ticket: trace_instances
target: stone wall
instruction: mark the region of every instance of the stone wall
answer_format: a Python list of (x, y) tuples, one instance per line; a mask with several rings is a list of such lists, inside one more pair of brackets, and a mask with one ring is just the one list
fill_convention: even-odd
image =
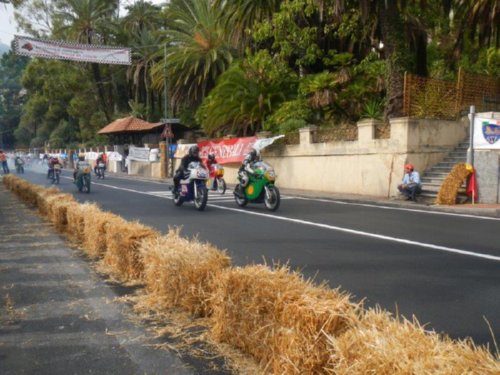
[(290, 188), (350, 194), (356, 194), (388, 197), (397, 194), (397, 184), (402, 180), (404, 163), (412, 162), (418, 171), (422, 172), (440, 161), (462, 141), (466, 138), (468, 125), (467, 121), (420, 120), (405, 118), (391, 120), (391, 136), (387, 139), (374, 139), (376, 122), (372, 120), (361, 121), (358, 125), (358, 140), (326, 143), (313, 143), (315, 127), (300, 129), (300, 144), (272, 146), (263, 153), (263, 158), (275, 167), (278, 177), (277, 185), (286, 188)]

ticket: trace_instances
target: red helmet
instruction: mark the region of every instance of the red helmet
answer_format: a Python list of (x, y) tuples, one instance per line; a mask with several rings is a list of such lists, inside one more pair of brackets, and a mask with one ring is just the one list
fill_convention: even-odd
[(414, 169), (414, 168), (413, 164), (409, 163), (407, 163), (407, 165), (406, 163), (404, 167), (406, 171), (407, 170), (413, 171)]

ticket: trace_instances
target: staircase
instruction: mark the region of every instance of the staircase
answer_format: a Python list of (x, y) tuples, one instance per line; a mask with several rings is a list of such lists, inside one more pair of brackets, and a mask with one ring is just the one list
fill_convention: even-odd
[[(451, 171), (455, 164), (464, 163), (467, 161), (467, 152), (469, 145), (469, 139), (466, 139), (461, 143), (442, 161), (423, 173), (422, 179), (422, 192), (420, 197), (429, 203), (435, 202), (440, 188), (445, 178)], [(467, 200), (467, 196), (465, 192), (465, 184), (462, 189), (459, 190), (457, 197), (457, 201), (461, 203), (465, 202)]]

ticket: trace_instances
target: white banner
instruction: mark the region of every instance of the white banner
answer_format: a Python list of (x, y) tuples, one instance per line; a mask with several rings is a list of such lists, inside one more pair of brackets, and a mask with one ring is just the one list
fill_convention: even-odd
[(273, 137), (269, 138), (259, 139), (256, 140), (253, 146), (253, 148), (259, 151), (260, 151), (265, 148), (272, 144), (276, 140), (284, 137), (284, 135), (281, 135)]
[(19, 36), (15, 35), (15, 48), (16, 54), (20, 55), (53, 59), (57, 59), (109, 64), (131, 65), (131, 53), (129, 48), (109, 47), (105, 46), (80, 44), (57, 41), (44, 40)]
[(490, 112), (492, 113), (482, 113), (478, 114), (475, 118), (474, 125), (474, 149), (493, 149), (500, 150), (500, 113)]
[(129, 148), (129, 152), (128, 159), (132, 160), (141, 161), (145, 161), (149, 162), (150, 154), (150, 149), (148, 148), (142, 148), (130, 146)]

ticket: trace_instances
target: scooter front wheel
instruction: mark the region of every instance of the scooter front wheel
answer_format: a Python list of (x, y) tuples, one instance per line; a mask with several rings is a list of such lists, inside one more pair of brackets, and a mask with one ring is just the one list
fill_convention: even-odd
[(267, 186), (266, 188), (264, 202), (267, 209), (271, 211), (275, 211), (279, 208), (280, 204), (280, 193), (277, 187), (273, 186)]
[(223, 178), (217, 178), (216, 181), (217, 187), (216, 185), (217, 191), (218, 193), (222, 195), (226, 193), (225, 192), (227, 188), (225, 181)]
[(240, 207), (244, 207), (248, 204), (248, 200), (245, 198), (243, 190), (240, 184), (236, 185), (234, 193), (235, 199), (236, 204)]
[(194, 200), (195, 206), (199, 211), (203, 211), (205, 208), (207, 204), (208, 200), (208, 192), (206, 187), (204, 184), (200, 184), (197, 189), (196, 195)]

